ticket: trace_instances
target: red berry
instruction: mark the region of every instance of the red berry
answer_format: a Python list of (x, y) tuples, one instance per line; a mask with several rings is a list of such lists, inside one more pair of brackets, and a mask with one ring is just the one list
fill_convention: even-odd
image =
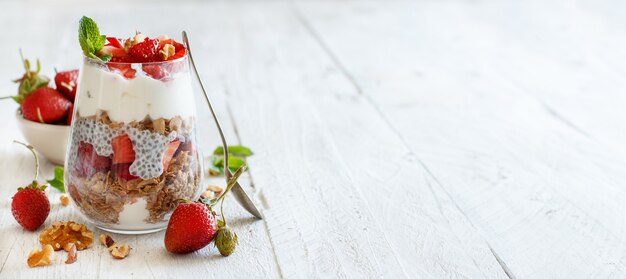
[(169, 143), (167, 148), (164, 154), (163, 161), (162, 160), (164, 172), (167, 171), (170, 162), (181, 143), (180, 140), (176, 140)]
[(127, 54), (124, 48), (119, 48), (112, 46), (104, 46), (102, 50), (98, 53), (101, 54), (111, 54), (112, 56), (111, 61), (115, 60), (112, 58), (115, 58), (127, 56)]
[(27, 188), (19, 190), (13, 197), (11, 205), (11, 212), (18, 223), (27, 230), (34, 231), (44, 223), (50, 211), (50, 204), (47, 197), (43, 191), (35, 187), (27, 187)]
[(155, 39), (145, 38), (143, 42), (140, 42), (129, 48), (129, 54), (136, 58), (141, 62), (158, 61), (159, 56), (158, 52), (159, 44), (159, 40)]
[(135, 153), (132, 142), (126, 133), (120, 136), (113, 138), (111, 142), (113, 151), (113, 161), (112, 159), (113, 164), (124, 163), (130, 163), (134, 162), (135, 158)]
[(106, 37), (106, 39), (108, 42), (107, 46), (108, 45), (112, 46), (116, 48), (123, 48), (123, 46), (121, 42), (118, 38), (112, 37)]
[(138, 177), (131, 174), (130, 173), (129, 168), (131, 164), (129, 163), (118, 163), (120, 164), (116, 164), (112, 165), (111, 170), (114, 176), (119, 177), (117, 178), (122, 178), (129, 181), (132, 180), (137, 179)]
[(121, 58), (116, 60), (114, 56), (111, 61), (114, 62), (121, 62), (119, 63), (107, 63), (107, 66), (113, 71), (117, 71), (123, 76), (128, 79), (133, 79), (136, 75), (136, 70), (131, 67), (131, 64), (122, 64), (125, 63), (133, 63), (135, 62), (125, 61), (122, 60), (128, 60), (133, 59), (129, 56), (125, 57), (119, 57)]
[(105, 172), (110, 170), (111, 164), (111, 159), (108, 157), (98, 155), (92, 144), (84, 142), (80, 142), (78, 148), (77, 153), (78, 161), (76, 165), (77, 170), (79, 176), (88, 177), (93, 176), (97, 172)]
[(65, 95), (69, 100), (73, 102), (75, 98), (77, 86), (77, 81), (79, 70), (71, 70), (69, 71), (58, 72), (55, 77), (55, 82), (57, 91), (58, 91)]
[(210, 212), (205, 204), (196, 202), (192, 203), (184, 203), (177, 206), (170, 218), (166, 232), (164, 242), (168, 252), (181, 254), (194, 252), (208, 245), (214, 239), (217, 229), (217, 222), (214, 215)]
[(183, 143), (181, 143), (178, 149), (174, 155), (174, 156), (178, 156), (178, 153), (185, 151), (191, 156), (195, 156), (195, 152), (194, 147), (191, 141), (192, 140), (188, 140)]
[(169, 77), (169, 73), (162, 67), (160, 65), (156, 65), (146, 64), (148, 65), (143, 65), (142, 69), (147, 75), (157, 80), (163, 80)]
[(26, 98), (22, 104), (22, 111), (24, 118), (33, 121), (47, 123), (53, 123), (58, 121), (67, 115), (69, 109), (72, 104), (69, 100), (56, 90), (48, 87), (43, 87), (33, 92)]

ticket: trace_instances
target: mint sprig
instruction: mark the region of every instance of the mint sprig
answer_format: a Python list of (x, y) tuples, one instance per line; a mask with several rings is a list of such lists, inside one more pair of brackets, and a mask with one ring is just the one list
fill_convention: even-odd
[(85, 55), (86, 56), (95, 59), (101, 60), (107, 62), (111, 59), (111, 55), (107, 54), (97, 55), (104, 46), (106, 41), (106, 35), (101, 35), (97, 25), (91, 18), (84, 16), (80, 19), (79, 26), (79, 36), (78, 36), (80, 45)]
[(51, 180), (47, 180), (47, 181), (50, 185), (51, 186), (56, 189), (63, 193), (65, 192), (64, 183), (64, 169), (63, 167), (59, 167), (57, 166), (54, 170), (54, 178)]
[[(229, 155), (229, 159), (228, 163), (230, 171), (233, 172), (237, 171), (239, 168), (246, 165), (246, 158), (253, 155), (252, 149), (244, 146), (239, 146), (228, 146)], [(223, 154), (224, 150), (223, 147), (217, 147), (213, 152), (210, 159), (211, 161), (211, 165), (209, 169), (209, 173), (214, 176), (219, 175), (224, 173), (224, 158)]]

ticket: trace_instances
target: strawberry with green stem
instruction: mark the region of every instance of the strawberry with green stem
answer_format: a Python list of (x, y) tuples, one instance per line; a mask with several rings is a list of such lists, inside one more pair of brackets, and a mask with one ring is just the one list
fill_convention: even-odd
[(13, 141), (26, 147), (31, 151), (35, 158), (36, 166), (35, 176), (33, 181), (29, 186), (23, 187), (19, 187), (17, 193), (13, 196), (11, 206), (11, 212), (18, 223), (27, 230), (34, 231), (44, 223), (50, 211), (50, 204), (48, 199), (44, 192), (46, 186), (44, 185), (40, 186), (37, 181), (39, 172), (39, 162), (37, 154), (32, 146), (18, 141)]
[(17, 96), (8, 96), (0, 97), (0, 99), (6, 99), (10, 98), (17, 102), (18, 104), (22, 104), (25, 99), (33, 92), (43, 87), (47, 86), (50, 80), (48, 77), (39, 74), (41, 69), (41, 65), (39, 60), (37, 58), (36, 66), (36, 70), (34, 71), (31, 70), (31, 64), (29, 60), (24, 58), (21, 49), (19, 51), (22, 62), (25, 69), (25, 74), (21, 78), (14, 80), (15, 83), (19, 83), (18, 92)]
[[(230, 255), (237, 244), (236, 234), (229, 229), (226, 225), (226, 220), (222, 209), (222, 220), (216, 220), (215, 214), (212, 210), (212, 207), (223, 202), (226, 195), (232, 188), (245, 169), (243, 165), (233, 176), (230, 180), (223, 195), (212, 200), (202, 200), (202, 202), (193, 202), (182, 199), (183, 203), (179, 204), (171, 215), (165, 235), (164, 241), (165, 247), (169, 252), (180, 254), (190, 253), (199, 250), (207, 245), (219, 235), (220, 242), (215, 244), (223, 255)], [(234, 239), (224, 237), (234, 235)]]

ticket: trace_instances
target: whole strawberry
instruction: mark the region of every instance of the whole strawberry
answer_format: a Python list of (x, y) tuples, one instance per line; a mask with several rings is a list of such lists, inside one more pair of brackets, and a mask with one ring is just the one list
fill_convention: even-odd
[(39, 163), (38, 158), (32, 146), (17, 141), (15, 142), (25, 146), (34, 154), (36, 162), (36, 171), (35, 178), (29, 186), (25, 187), (19, 187), (17, 193), (12, 197), (11, 211), (17, 222), (23, 227), (28, 230), (33, 231), (40, 227), (45, 222), (50, 210), (50, 204), (48, 199), (43, 190), (47, 187), (45, 185), (41, 186), (37, 183)]
[(62, 119), (67, 115), (72, 103), (59, 92), (49, 87), (44, 87), (34, 91), (27, 97), (25, 99), (22, 104), (22, 111), (24, 118), (33, 121), (45, 123), (53, 123)]
[(56, 88), (59, 92), (66, 96), (69, 100), (73, 102), (75, 98), (77, 86), (77, 81), (79, 70), (72, 70), (59, 72), (55, 75), (54, 81), (55, 79)]
[(191, 203), (183, 203), (177, 206), (170, 219), (165, 235), (164, 243), (168, 252), (182, 254), (196, 251), (208, 245), (214, 239), (217, 229), (217, 221), (213, 214), (205, 204), (197, 202)]

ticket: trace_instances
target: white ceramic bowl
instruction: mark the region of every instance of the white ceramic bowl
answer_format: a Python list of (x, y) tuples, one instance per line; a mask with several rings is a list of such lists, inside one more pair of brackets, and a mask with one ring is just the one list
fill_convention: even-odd
[(33, 146), (36, 150), (50, 161), (55, 164), (63, 165), (65, 160), (67, 144), (71, 126), (45, 124), (32, 121), (23, 118), (22, 114), (18, 110), (16, 114), (16, 118), (20, 129), (27, 142)]

